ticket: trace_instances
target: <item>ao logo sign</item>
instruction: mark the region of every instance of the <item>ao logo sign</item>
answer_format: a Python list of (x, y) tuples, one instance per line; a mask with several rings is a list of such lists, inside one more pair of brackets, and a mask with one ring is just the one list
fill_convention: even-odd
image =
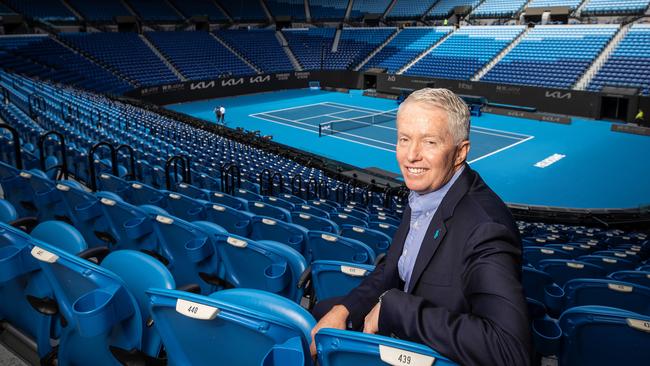
[(572, 95), (570, 92), (564, 92), (564, 93), (560, 91), (552, 91), (554, 92), (547, 91), (544, 95), (548, 98), (561, 99), (571, 99)]

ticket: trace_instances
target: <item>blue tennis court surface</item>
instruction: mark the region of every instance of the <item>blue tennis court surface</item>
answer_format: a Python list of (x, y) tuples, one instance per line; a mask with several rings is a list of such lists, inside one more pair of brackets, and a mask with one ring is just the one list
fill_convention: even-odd
[[(637, 207), (650, 204), (650, 137), (610, 132), (611, 123), (574, 118), (571, 126), (488, 114), (479, 117), (473, 117), (470, 135), (471, 148), (468, 160), (474, 169), (478, 170), (491, 187), (507, 202), (514, 203), (583, 208), (604, 208)], [(287, 90), (171, 105), (167, 108), (215, 123), (215, 117), (212, 111), (216, 105), (226, 106), (228, 126), (260, 131), (264, 135), (272, 135), (274, 141), (363, 168), (374, 167), (397, 173), (399, 169), (395, 161), (396, 132), (394, 118), (388, 118), (377, 125), (370, 125), (321, 137), (318, 133), (319, 124), (328, 123), (335, 127), (339, 122), (351, 119), (365, 121), (373, 116), (395, 116), (397, 105), (396, 101), (362, 96), (360, 91), (353, 91), (349, 94), (323, 91), (303, 90)]]

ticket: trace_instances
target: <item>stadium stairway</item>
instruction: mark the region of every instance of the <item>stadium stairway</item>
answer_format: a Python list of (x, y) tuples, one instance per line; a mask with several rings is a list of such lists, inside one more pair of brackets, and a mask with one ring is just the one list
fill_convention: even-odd
[(379, 52), (398, 35), (402, 30), (401, 28), (397, 28), (397, 30), (392, 34), (380, 45), (374, 50), (360, 63), (354, 68), (354, 71), (358, 71), (371, 59)]
[(628, 32), (633, 23), (622, 26), (614, 37), (610, 40), (609, 44), (605, 47), (601, 53), (594, 61), (581, 78), (575, 84), (572, 89), (577, 90), (585, 90), (593, 78), (599, 71)]
[(443, 37), (437, 42), (423, 52), (400, 69), (396, 74), (400, 75), (404, 73), (412, 66), (422, 59), (446, 40), (452, 35), (456, 32), (453, 30)]
[(529, 31), (531, 28), (526, 28), (521, 34), (512, 41), (510, 45), (509, 45), (500, 53), (493, 59), (481, 69), (469, 80), (473, 81), (478, 81), (486, 74), (502, 59), (515, 47), (517, 46)]
[(141, 34), (139, 36), (143, 43), (149, 47), (154, 54), (178, 77), (182, 81), (187, 81), (188, 79), (168, 60), (149, 40), (145, 35)]
[(224, 41), (215, 34), (211, 32), (210, 31), (210, 36), (214, 38), (216, 40), (247, 65), (252, 69), (258, 74), (262, 74), (263, 72), (256, 66), (251, 63), (244, 57), (235, 49), (228, 44), (228, 43)]
[(75, 9), (67, 0), (60, 0), (63, 5), (79, 19), (79, 20), (83, 21), (87, 20), (82, 16), (82, 14)]
[(573, 13), (573, 16), (576, 17), (580, 17), (582, 12), (585, 7), (590, 1), (591, 0), (583, 0), (582, 2), (576, 9)]
[(303, 71), (302, 67), (288, 45), (288, 42), (280, 30), (277, 30), (275, 33), (276, 37), (278, 40), (283, 49), (283, 50), (291, 62), (293, 66), (296, 71)]

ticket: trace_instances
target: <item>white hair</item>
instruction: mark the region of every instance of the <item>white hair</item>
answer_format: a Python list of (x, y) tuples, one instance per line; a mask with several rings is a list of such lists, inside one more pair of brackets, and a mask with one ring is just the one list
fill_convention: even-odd
[(403, 104), (410, 102), (421, 102), (433, 107), (439, 108), (447, 112), (448, 120), (448, 125), (449, 131), (453, 137), (456, 144), (469, 139), (470, 121), (470, 115), (468, 106), (463, 100), (450, 90), (442, 88), (425, 88), (412, 92)]

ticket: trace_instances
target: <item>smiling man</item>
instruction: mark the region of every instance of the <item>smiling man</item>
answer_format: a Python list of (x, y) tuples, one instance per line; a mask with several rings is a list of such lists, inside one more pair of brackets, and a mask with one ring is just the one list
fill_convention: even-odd
[[(385, 259), (360, 285), (343, 298), (329, 299), (317, 304), (313, 314), (320, 320), (312, 332), (312, 336), (321, 328), (348, 328), (386, 335), (425, 344), (462, 365), (530, 365), (530, 336), (526, 305), (520, 280), (521, 270), (521, 244), (514, 220), (503, 202), (465, 162), (470, 148), (469, 135), (470, 117), (467, 105), (450, 90), (426, 88), (413, 93), (401, 104), (397, 117), (397, 143), (396, 156), (407, 187), (411, 190), (408, 207)], [(317, 352), (312, 343), (312, 353)]]

